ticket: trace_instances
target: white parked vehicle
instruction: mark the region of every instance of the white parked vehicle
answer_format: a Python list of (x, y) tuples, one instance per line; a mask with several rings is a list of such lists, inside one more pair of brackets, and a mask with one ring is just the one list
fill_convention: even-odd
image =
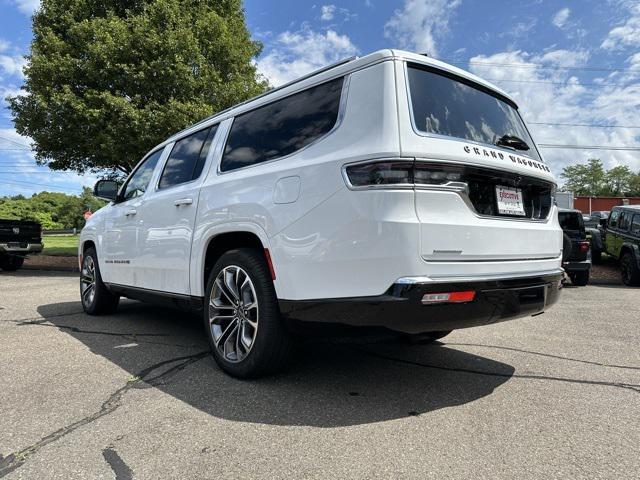
[(113, 201), (93, 215), (81, 233), (80, 251), (82, 305), (90, 315), (115, 311), (120, 296), (144, 300), (162, 300), (202, 311), (214, 358), (226, 372), (242, 378), (276, 370), (285, 360), (291, 344), (288, 322), (309, 321), (384, 327), (429, 341), (443, 336), (451, 330), (537, 314), (556, 301), (560, 287), (562, 235), (554, 202), (556, 183), (533, 142), (513, 100), (495, 86), (463, 70), (424, 56), (396, 50), (386, 50), (333, 65), (206, 119), (166, 140), (145, 156), (119, 190), (113, 181), (99, 181), (94, 194)]

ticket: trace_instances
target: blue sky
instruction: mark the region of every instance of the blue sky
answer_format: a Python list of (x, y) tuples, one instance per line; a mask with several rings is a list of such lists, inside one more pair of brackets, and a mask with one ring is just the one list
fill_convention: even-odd
[[(263, 53), (257, 60), (258, 68), (274, 84), (282, 83), (341, 58), (368, 53), (383, 48), (400, 48), (427, 53), (471, 71), (495, 83), (514, 96), (530, 126), (535, 140), (540, 144), (585, 145), (640, 147), (640, 127), (640, 114), (640, 0), (481, 0), (362, 0), (314, 2), (295, 0), (245, 0), (247, 23), (253, 36), (264, 43)], [(6, 104), (2, 99), (0, 113), (0, 194), (27, 194), (44, 189), (77, 192), (84, 185), (90, 185), (96, 180), (93, 176), (79, 177), (74, 174), (49, 172), (46, 167), (37, 167), (30, 152), (22, 146), (30, 142), (15, 133)], [(0, 0), (0, 98), (17, 93), (23, 80), (21, 70), (31, 37), (30, 15), (38, 5), (38, 0)], [(600, 157), (608, 168), (622, 163), (640, 171), (640, 151), (622, 151), (567, 149), (543, 149), (543, 155), (557, 175), (565, 165), (583, 161), (592, 156)], [(599, 127), (569, 126), (563, 124), (594, 125)]]

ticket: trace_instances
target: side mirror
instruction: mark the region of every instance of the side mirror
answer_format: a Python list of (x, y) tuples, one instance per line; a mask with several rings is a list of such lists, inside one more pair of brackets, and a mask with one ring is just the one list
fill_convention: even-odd
[(609, 219), (605, 218), (601, 218), (599, 221), (600, 226), (605, 227), (607, 226), (607, 220)]
[(119, 188), (119, 184), (114, 180), (102, 179), (104, 180), (100, 180), (95, 184), (93, 193), (95, 197), (105, 200), (110, 201), (114, 201), (116, 200)]

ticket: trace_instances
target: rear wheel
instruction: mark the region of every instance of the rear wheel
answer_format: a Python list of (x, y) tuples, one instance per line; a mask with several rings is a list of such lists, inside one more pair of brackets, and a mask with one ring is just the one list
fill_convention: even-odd
[(408, 343), (417, 345), (421, 345), (430, 344), (446, 336), (453, 331), (439, 331), (437, 332), (430, 332), (418, 334), (410, 334), (405, 337)]
[(211, 271), (207, 286), (206, 296), (207, 304), (204, 310), (204, 322), (212, 353), (220, 368), (230, 375), (239, 378), (254, 378), (277, 371), (283, 367), (288, 359), (291, 348), (291, 338), (281, 319), (278, 303), (269, 269), (263, 256), (256, 250), (244, 248), (229, 251), (220, 258)]
[(633, 255), (629, 251), (622, 256), (620, 263), (621, 265), (621, 272), (623, 283), (628, 286), (636, 286), (640, 285), (640, 271)]
[(0, 256), (0, 268), (5, 271), (15, 271), (22, 267), (24, 261), (24, 257), (22, 257), (11, 255)]
[(585, 271), (575, 272), (569, 274), (573, 285), (578, 286), (585, 286), (589, 283), (590, 274), (589, 269)]
[(119, 301), (119, 297), (110, 292), (102, 281), (96, 252), (94, 248), (88, 248), (83, 256), (82, 267), (80, 278), (80, 285), (81, 301), (84, 311), (91, 315), (98, 315), (112, 313), (116, 311)]

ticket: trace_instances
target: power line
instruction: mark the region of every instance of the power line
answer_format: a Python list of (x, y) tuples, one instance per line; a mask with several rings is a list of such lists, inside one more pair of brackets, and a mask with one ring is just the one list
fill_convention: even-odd
[(588, 71), (598, 72), (602, 71), (607, 72), (631, 72), (640, 73), (640, 69), (625, 68), (595, 67), (586, 66), (582, 67), (554, 66), (546, 66), (539, 64), (529, 62), (527, 63), (502, 63), (498, 62), (466, 61), (462, 61), (450, 59), (439, 59), (448, 63), (466, 65), (464, 64), (475, 65), (498, 66), (513, 68), (535, 68), (549, 70)]
[(565, 126), (582, 127), (605, 128), (619, 128), (636, 129), (640, 128), (640, 126), (613, 125), (586, 124), (568, 123), (563, 123), (541, 122), (525, 122), (529, 125), (535, 125), (558, 126)]
[(4, 181), (3, 179), (2, 185), (7, 184), (21, 186), (25, 185), (28, 186), (37, 186), (46, 187), (50, 189), (57, 190), (65, 192), (76, 192), (82, 189), (81, 188), (67, 187), (68, 188), (56, 186), (51, 185), (32, 182), (25, 182), (16, 180), (10, 181)]
[(580, 83), (578, 82), (572, 83), (568, 81), (566, 82), (560, 82), (537, 80), (522, 80), (500, 79), (484, 79), (490, 82), (500, 82), (521, 83), (544, 84), (554, 85), (571, 86), (585, 86), (596, 87), (619, 86), (631, 86), (623, 83)]
[(585, 145), (571, 145), (549, 144), (537, 144), (537, 146), (541, 148), (558, 149), (572, 149), (595, 150), (601, 150), (624, 151), (640, 151), (640, 147), (614, 146), (592, 145), (593, 146)]
[(28, 149), (30, 149), (31, 148), (27, 145), (16, 141), (8, 137), (0, 135), (0, 140), (4, 141), (9, 142), (18, 146), (24, 147)]

